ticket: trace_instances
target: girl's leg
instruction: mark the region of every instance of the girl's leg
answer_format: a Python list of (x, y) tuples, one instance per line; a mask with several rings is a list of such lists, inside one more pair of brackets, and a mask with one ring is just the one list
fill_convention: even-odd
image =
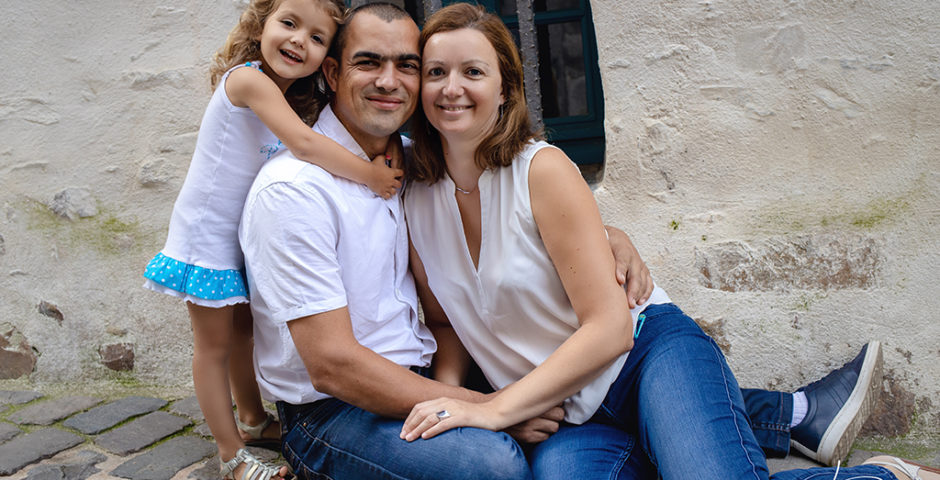
[[(246, 303), (233, 306), (233, 339), (231, 353), (229, 361), (229, 378), (239, 420), (244, 424), (251, 426), (260, 425), (266, 420), (267, 414), (263, 407), (253, 365), (252, 319), (250, 309)], [(262, 431), (262, 438), (276, 440), (280, 438), (280, 427), (277, 422), (273, 422)], [(252, 440), (247, 433), (239, 432), (240, 437), (243, 441)]]
[[(223, 463), (233, 458), (239, 449), (244, 447), (235, 424), (232, 409), (232, 397), (229, 382), (229, 359), (233, 344), (234, 306), (211, 308), (187, 303), (194, 335), (193, 370), (194, 387), (197, 399), (208, 426), (216, 442)], [(242, 463), (235, 471), (235, 478), (239, 478), (245, 467)], [(282, 467), (281, 474), (286, 475), (287, 469)]]

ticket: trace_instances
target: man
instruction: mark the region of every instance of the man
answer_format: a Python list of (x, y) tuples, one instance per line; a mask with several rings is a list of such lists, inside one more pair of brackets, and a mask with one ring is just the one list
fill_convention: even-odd
[[(247, 199), (239, 236), (245, 256), (255, 324), (255, 360), (260, 388), (266, 399), (277, 401), (284, 436), (282, 452), (299, 477), (364, 478), (525, 478), (531, 475), (519, 445), (507, 434), (467, 428), (418, 442), (400, 440), (401, 421), (416, 403), (444, 396), (480, 401), (485, 395), (462, 388), (441, 384), (424, 377), (436, 345), (431, 335), (418, 320), (415, 288), (408, 269), (408, 239), (399, 199), (383, 200), (361, 185), (334, 176), (285, 152), (271, 160), (260, 172)], [(322, 65), (334, 98), (314, 128), (367, 160), (385, 152), (390, 138), (415, 110), (420, 84), (420, 56), (417, 50), (418, 28), (404, 10), (387, 4), (370, 4), (356, 10), (335, 39), (331, 56)], [(520, 427), (514, 434), (523, 440), (541, 440), (557, 428), (557, 411)]]
[[(335, 478), (524, 478), (530, 473), (520, 447), (508, 434), (472, 429), (426, 442), (405, 442), (399, 438), (402, 421), (415, 403), (444, 395), (471, 400), (482, 398), (482, 394), (432, 381), (418, 373), (428, 368), (436, 343), (418, 318), (415, 288), (408, 269), (408, 239), (399, 197), (384, 201), (363, 186), (333, 176), (318, 167), (283, 155), (273, 158), (260, 173), (248, 197), (240, 231), (253, 303), (256, 360), (260, 387), (267, 399), (276, 399), (284, 433), (284, 455), (300, 478), (317, 472)], [(386, 151), (388, 140), (415, 110), (420, 84), (420, 59), (417, 49), (419, 30), (406, 12), (389, 5), (372, 5), (355, 12), (335, 42), (335, 56), (324, 60), (323, 70), (335, 97), (314, 128), (367, 160)]]

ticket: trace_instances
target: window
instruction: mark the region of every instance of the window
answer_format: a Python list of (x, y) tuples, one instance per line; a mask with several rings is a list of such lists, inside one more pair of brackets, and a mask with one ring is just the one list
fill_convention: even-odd
[[(526, 85), (538, 85), (541, 109), (535, 109), (533, 115), (542, 121), (549, 141), (563, 149), (580, 167), (588, 181), (597, 179), (603, 166), (605, 151), (603, 94), (597, 59), (597, 48), (589, 0), (531, 0), (530, 4), (535, 30), (534, 46), (521, 44), (517, 0), (478, 0), (479, 4), (499, 15), (512, 32), (525, 58), (526, 51), (536, 51), (538, 59), (538, 68), (526, 68)], [(410, 12), (420, 26), (426, 13), (455, 2), (455, 0), (391, 0)], [(360, 0), (354, 4), (367, 3)], [(533, 106), (529, 95), (531, 111)]]

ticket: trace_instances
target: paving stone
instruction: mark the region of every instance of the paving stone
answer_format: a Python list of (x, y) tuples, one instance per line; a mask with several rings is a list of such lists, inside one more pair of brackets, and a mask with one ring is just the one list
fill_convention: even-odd
[(11, 424), (4, 422), (0, 422), (0, 443), (4, 442), (14, 437), (23, 431)]
[(33, 391), (16, 391), (0, 390), (0, 405), (6, 405), (10, 404), (15, 405), (23, 404), (42, 397), (41, 393)]
[(198, 404), (197, 398), (194, 396), (184, 398), (176, 401), (171, 404), (169, 411), (189, 418), (198, 423), (199, 422), (204, 421), (204, 416)]
[(204, 462), (203, 466), (192, 471), (187, 478), (195, 480), (217, 480), (221, 479), (220, 468), (220, 461), (217, 455), (214, 455)]
[(26, 480), (83, 480), (100, 471), (96, 465), (107, 460), (106, 456), (100, 453), (89, 450), (85, 450), (78, 453), (73, 461), (60, 464), (41, 465), (36, 467), (29, 471)]
[(216, 449), (214, 444), (198, 437), (190, 436), (181, 436), (169, 440), (120, 465), (112, 471), (110, 475), (135, 480), (169, 480), (179, 471), (215, 453)]
[(76, 434), (55, 428), (45, 428), (28, 434), (19, 436), (5, 443), (0, 445), (0, 475), (10, 475), (28, 465), (49, 457), (83, 442), (82, 438)]
[(12, 413), (7, 419), (17, 424), (48, 425), (67, 417), (77, 412), (85, 410), (94, 406), (101, 402), (101, 400), (93, 397), (81, 396), (71, 396), (49, 400), (29, 405), (20, 410)]
[(192, 423), (189, 420), (163, 411), (157, 411), (134, 420), (127, 424), (98, 436), (95, 442), (100, 447), (119, 455), (125, 455), (139, 450), (181, 430)]
[(202, 423), (193, 428), (192, 432), (205, 437), (212, 437), (211, 431), (206, 423)]
[(67, 419), (62, 425), (75, 429), (84, 434), (96, 434), (112, 427), (130, 418), (157, 410), (168, 404), (165, 400), (151, 397), (131, 396), (92, 409)]

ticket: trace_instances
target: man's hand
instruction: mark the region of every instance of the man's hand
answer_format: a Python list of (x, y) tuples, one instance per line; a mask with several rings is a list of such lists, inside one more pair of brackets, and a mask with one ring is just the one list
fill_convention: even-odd
[(542, 415), (509, 427), (503, 430), (519, 442), (531, 444), (542, 442), (558, 431), (560, 422), (564, 419), (564, 410), (558, 405)]
[(654, 285), (650, 272), (627, 235), (619, 229), (609, 226), (605, 226), (608, 234), (610, 244), (616, 263), (616, 278), (621, 285), (626, 284), (626, 292), (629, 308), (633, 308), (647, 301), (652, 292)]

